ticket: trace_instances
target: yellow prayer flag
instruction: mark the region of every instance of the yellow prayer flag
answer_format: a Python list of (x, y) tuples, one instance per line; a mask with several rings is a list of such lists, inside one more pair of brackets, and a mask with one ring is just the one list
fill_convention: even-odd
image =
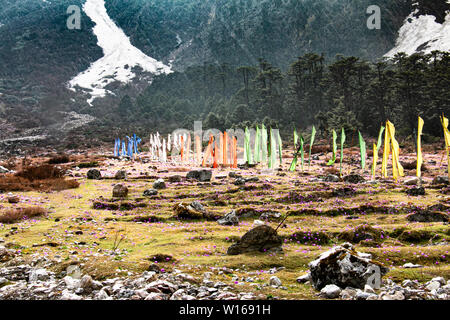
[(450, 180), (450, 138), (450, 133), (448, 129), (448, 123), (449, 123), (448, 119), (443, 116), (441, 118), (441, 122), (443, 127), (445, 143), (447, 157), (448, 167), (448, 176)]
[(389, 158), (390, 150), (390, 140), (387, 126), (385, 131), (384, 146), (383, 152), (382, 167), (382, 176), (386, 178), (387, 176), (387, 163)]
[(417, 163), (416, 176), (420, 178), (421, 176), (421, 167), (423, 162), (421, 146), (421, 138), (424, 122), (422, 118), (420, 117), (418, 117), (418, 122), (417, 141)]
[(375, 178), (376, 166), (378, 159), (378, 154), (377, 145), (375, 144), (373, 144), (373, 158), (372, 173), (373, 179)]

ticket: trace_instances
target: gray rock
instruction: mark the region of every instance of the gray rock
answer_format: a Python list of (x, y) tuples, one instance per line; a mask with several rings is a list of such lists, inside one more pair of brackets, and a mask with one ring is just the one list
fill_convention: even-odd
[(187, 179), (193, 179), (197, 180), (201, 182), (206, 182), (211, 180), (212, 176), (212, 171), (210, 170), (195, 170), (188, 172), (186, 176)]
[(127, 197), (128, 193), (128, 189), (125, 185), (119, 184), (118, 184), (113, 187), (113, 197), (122, 198), (123, 198)]
[(30, 274), (29, 278), (29, 282), (44, 281), (49, 279), (50, 277), (49, 272), (45, 269), (42, 268), (38, 269), (34, 269)]
[(322, 291), (320, 291), (322, 295), (329, 299), (333, 299), (339, 297), (339, 296), (341, 292), (341, 288), (333, 284), (329, 284), (331, 285), (327, 285), (320, 290)]
[(341, 291), (340, 295), (341, 299), (346, 300), (353, 300), (356, 298), (357, 294), (357, 292), (359, 292), (362, 290), (357, 291), (356, 289), (350, 288), (345, 288), (345, 289)]
[(155, 189), (148, 189), (143, 192), (143, 196), (149, 197), (150, 196), (154, 196), (158, 194), (158, 191)]
[(351, 174), (349, 175), (344, 177), (343, 180), (345, 182), (355, 184), (361, 183), (365, 182), (365, 178), (358, 174)]
[(90, 169), (87, 173), (87, 179), (100, 180), (102, 177), (101, 172), (97, 169)]
[(159, 293), (153, 292), (149, 294), (144, 300), (168, 300), (168, 295), (161, 293)]
[(235, 210), (232, 211), (228, 213), (222, 218), (218, 220), (217, 219), (218, 224), (223, 225), (232, 226), (230, 225), (234, 226), (239, 224), (239, 220), (236, 214)]
[(235, 185), (245, 185), (246, 181), (246, 179), (242, 178), (238, 178), (232, 183)]
[(404, 181), (404, 185), (410, 186), (414, 185), (418, 185), (422, 183), (421, 179), (418, 177), (410, 177), (408, 178)]
[(430, 291), (439, 289), (441, 287), (441, 283), (437, 281), (431, 281), (427, 283), (426, 288), (426, 289)]
[(121, 170), (117, 171), (115, 175), (115, 179), (120, 180), (122, 180), (127, 179), (127, 175), (128, 177), (126, 170)]
[(336, 175), (330, 174), (326, 176), (323, 180), (323, 181), (328, 182), (339, 182), (340, 180), (340, 178)]
[(449, 184), (449, 178), (446, 176), (437, 176), (432, 180), (432, 184), (434, 185), (445, 184)]
[(66, 269), (66, 275), (71, 277), (75, 279), (81, 279), (82, 274), (79, 266), (74, 264), (73, 265), (69, 265)]
[(243, 235), (239, 241), (228, 248), (227, 253), (229, 255), (235, 255), (240, 254), (246, 252), (258, 251), (262, 252), (269, 251), (282, 251), (282, 239), (278, 236), (276, 231), (268, 225), (262, 225), (252, 229)]
[(297, 278), (296, 281), (299, 283), (305, 283), (311, 280), (311, 276), (309, 272), (308, 273)]
[(63, 291), (60, 299), (63, 300), (82, 300), (82, 297), (76, 294), (70, 292), (70, 291), (66, 289), (64, 290)]
[[(329, 284), (334, 284), (340, 287), (349, 287), (363, 289), (369, 279), (381, 281), (381, 277), (387, 273), (388, 269), (380, 264), (367, 258), (361, 257), (354, 249), (350, 243), (346, 243), (335, 247), (323, 253), (315, 260), (309, 263), (310, 271), (313, 285), (317, 290), (321, 290), (325, 286)], [(374, 278), (378, 276), (374, 272), (378, 273), (379, 279)]]
[(156, 180), (153, 184), (153, 188), (158, 190), (161, 189), (165, 189), (166, 187), (166, 185), (163, 179), (159, 178), (161, 179)]
[(442, 277), (434, 277), (436, 278), (432, 278), (431, 281), (435, 281), (440, 283), (441, 285), (445, 285), (446, 283), (445, 279)]
[(405, 300), (405, 296), (404, 295), (401, 291), (397, 291), (393, 293), (387, 293), (385, 292), (380, 294), (381, 299), (384, 300)]
[(272, 276), (269, 281), (269, 283), (271, 286), (280, 287), (282, 284), (281, 280), (277, 277), (276, 276)]
[(66, 286), (69, 290), (75, 290), (81, 287), (81, 282), (79, 279), (75, 279), (70, 276), (67, 276), (63, 278), (64, 282), (65, 282)]
[(409, 263), (405, 263), (403, 266), (403, 268), (421, 268), (424, 266), (417, 264)]

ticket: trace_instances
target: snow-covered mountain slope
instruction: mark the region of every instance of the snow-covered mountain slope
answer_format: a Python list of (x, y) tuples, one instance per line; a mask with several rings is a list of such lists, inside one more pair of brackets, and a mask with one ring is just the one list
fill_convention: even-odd
[(442, 24), (437, 22), (437, 18), (432, 15), (423, 15), (417, 16), (417, 10), (406, 18), (404, 24), (399, 31), (399, 35), (394, 48), (385, 55), (387, 57), (391, 57), (400, 52), (404, 52), (409, 55), (416, 53), (423, 53), (428, 54), (435, 50), (446, 51), (450, 51), (450, 12), (446, 12), (445, 20)]
[(93, 31), (97, 38), (98, 44), (103, 50), (104, 56), (100, 59), (91, 64), (89, 68), (72, 79), (69, 83), (69, 87), (74, 91), (76, 86), (87, 89), (92, 96), (87, 102), (91, 104), (95, 98), (105, 96), (109, 91), (105, 89), (107, 85), (115, 81), (126, 83), (132, 80), (136, 75), (132, 70), (133, 67), (139, 66), (145, 71), (154, 74), (168, 73), (172, 72), (169, 66), (146, 55), (131, 44), (130, 40), (123, 31), (112, 20), (107, 13), (104, 0), (87, 0), (83, 6), (83, 10), (86, 14), (95, 24)]

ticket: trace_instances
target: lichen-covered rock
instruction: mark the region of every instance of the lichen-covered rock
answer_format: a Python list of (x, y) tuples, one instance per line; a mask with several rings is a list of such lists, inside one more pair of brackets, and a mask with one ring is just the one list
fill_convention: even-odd
[(332, 284), (336, 285), (341, 288), (351, 287), (363, 289), (370, 278), (378, 276), (373, 272), (378, 272), (379, 279), (381, 282), (381, 277), (388, 272), (388, 269), (379, 263), (372, 260), (366, 256), (355, 251), (353, 247), (349, 242), (335, 247), (323, 253), (315, 260), (309, 263), (311, 278), (313, 285), (319, 291), (327, 285)]
[(154, 189), (148, 189), (143, 192), (143, 196), (147, 196), (146, 197), (150, 196), (154, 196), (158, 194), (158, 191)]
[(125, 186), (121, 184), (118, 184), (114, 186), (113, 191), (113, 197), (122, 198), (127, 197), (128, 193), (128, 188)]
[(120, 180), (128, 179), (127, 178), (127, 174), (126, 170), (120, 170), (118, 171), (117, 171), (115, 175), (115, 179)]
[(212, 177), (212, 171), (210, 170), (195, 170), (188, 172), (186, 176), (187, 179), (194, 179), (203, 182), (210, 181)]
[(239, 220), (236, 214), (235, 210), (233, 210), (225, 215), (225, 216), (217, 221), (219, 225), (237, 225), (239, 224)]
[(236, 243), (229, 247), (227, 253), (229, 255), (236, 255), (247, 252), (258, 251), (262, 252), (269, 251), (282, 251), (282, 239), (278, 236), (276, 231), (271, 227), (266, 225), (262, 225), (252, 229), (243, 235), (241, 239)]
[(196, 209), (192, 206), (189, 204), (182, 202), (180, 203), (179, 203), (174, 206), (174, 210), (176, 217), (180, 218), (181, 219), (199, 219), (203, 218), (203, 212)]
[(87, 179), (100, 180), (102, 177), (101, 172), (97, 169), (90, 169), (87, 173)]
[(158, 190), (159, 189), (165, 189), (166, 187), (166, 185), (163, 179), (159, 178), (161, 179), (156, 180), (153, 184), (153, 188)]
[(352, 174), (345, 176), (343, 179), (344, 182), (355, 184), (361, 183), (365, 182), (365, 178), (360, 175), (356, 174)]

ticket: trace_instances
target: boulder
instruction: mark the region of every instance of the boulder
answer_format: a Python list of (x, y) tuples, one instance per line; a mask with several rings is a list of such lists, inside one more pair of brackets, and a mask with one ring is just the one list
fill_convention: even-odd
[(339, 182), (340, 180), (339, 176), (331, 174), (327, 175), (324, 179), (323, 177), (323, 181), (328, 182)]
[(203, 212), (199, 210), (198, 210), (191, 205), (183, 202), (179, 203), (174, 206), (174, 210), (176, 217), (180, 218), (181, 219), (199, 219), (203, 218)]
[(187, 179), (194, 179), (202, 182), (206, 182), (211, 180), (212, 176), (212, 171), (210, 170), (194, 170), (189, 172), (188, 172), (186, 176)]
[(373, 280), (375, 277), (379, 277), (379, 282), (381, 282), (381, 277), (388, 272), (388, 269), (380, 264), (355, 251), (353, 247), (349, 242), (344, 244), (337, 246), (323, 253), (315, 260), (309, 263), (311, 278), (313, 285), (319, 291), (327, 285), (332, 284), (342, 288), (349, 287), (363, 289), (369, 280)]
[(125, 198), (127, 195), (128, 197), (128, 188), (122, 184), (116, 184), (113, 189), (113, 197), (116, 198)]
[(127, 179), (127, 174), (126, 170), (120, 170), (118, 171), (117, 171), (115, 175), (115, 179), (119, 180), (123, 180)]
[(242, 178), (238, 178), (232, 183), (235, 185), (245, 185), (246, 181), (246, 179)]
[(237, 225), (239, 224), (239, 220), (236, 214), (235, 210), (233, 210), (225, 215), (225, 216), (217, 221), (219, 225)]
[(410, 196), (414, 196), (425, 195), (425, 188), (423, 187), (413, 187), (405, 190), (406, 194), (408, 194)]
[(449, 184), (449, 178), (446, 176), (436, 176), (432, 181), (432, 185), (447, 184)]
[(90, 169), (87, 173), (87, 179), (100, 180), (102, 177), (101, 172), (97, 169)]
[(404, 182), (404, 185), (410, 186), (415, 185), (420, 185), (422, 182), (420, 178), (418, 177), (411, 177), (407, 178)]
[(345, 176), (343, 179), (344, 182), (355, 184), (361, 183), (365, 182), (365, 178), (358, 174), (352, 174)]
[(8, 199), (8, 203), (13, 204), (19, 203), (20, 201), (20, 200), (19, 196), (15, 195), (10, 195), (12, 196), (8, 196), (7, 201)]
[(262, 225), (252, 229), (243, 235), (241, 239), (236, 243), (229, 247), (227, 253), (229, 255), (236, 255), (247, 252), (258, 251), (262, 252), (269, 251), (282, 251), (282, 239), (278, 236), (276, 231), (271, 227), (266, 225)]
[(338, 298), (341, 292), (341, 288), (333, 284), (329, 284), (331, 285), (327, 285), (321, 289), (320, 294), (329, 299), (333, 299)]
[(282, 284), (281, 280), (277, 277), (276, 276), (272, 276), (269, 281), (269, 284), (272, 286), (276, 287), (280, 287)]
[(159, 189), (165, 189), (166, 187), (164, 180), (160, 178), (161, 179), (156, 180), (153, 184), (153, 188), (158, 190)]
[(44, 281), (49, 279), (50, 277), (50, 276), (47, 270), (42, 268), (38, 268), (40, 269), (36, 269), (32, 270), (29, 276), (29, 282)]
[(149, 197), (150, 196), (154, 196), (158, 194), (158, 191), (154, 189), (148, 189), (143, 192), (143, 196)]
[(267, 211), (267, 212), (262, 213), (259, 218), (259, 220), (277, 221), (277, 220), (281, 219), (282, 216), (280, 212), (271, 211)]

